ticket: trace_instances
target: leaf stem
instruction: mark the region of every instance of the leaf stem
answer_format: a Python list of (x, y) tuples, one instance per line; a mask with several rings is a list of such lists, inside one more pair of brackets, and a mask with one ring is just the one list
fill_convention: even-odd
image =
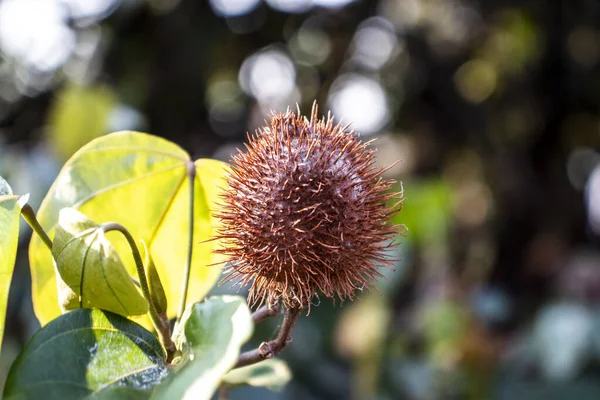
[(194, 213), (195, 191), (196, 165), (191, 161), (186, 162), (187, 174), (189, 181), (189, 210), (188, 233), (188, 249), (182, 284), (181, 295), (176, 320), (176, 324), (179, 324), (186, 307), (190, 276), (193, 251), (194, 229)]
[(126, 228), (118, 223), (111, 222), (99, 225), (105, 233), (111, 231), (118, 231), (125, 237), (130, 247), (134, 259), (139, 280), (140, 287), (143, 295), (149, 304), (149, 314), (153, 324), (158, 333), (160, 339), (167, 353), (167, 362), (171, 361), (176, 350), (176, 347), (171, 338), (170, 326), (160, 317), (151, 296), (142, 259), (134, 238)]
[(36, 217), (35, 212), (31, 206), (26, 202), (21, 209), (21, 214), (26, 222), (30, 225), (34, 232), (38, 235), (49, 250), (52, 251), (53, 244), (52, 241), (47, 234), (40, 224)]
[(264, 342), (256, 349), (241, 353), (234, 368), (237, 368), (257, 363), (261, 361), (275, 357), (291, 342), (291, 333), (301, 312), (301, 308), (290, 308), (286, 310), (285, 317), (279, 332), (277, 338), (269, 342)]

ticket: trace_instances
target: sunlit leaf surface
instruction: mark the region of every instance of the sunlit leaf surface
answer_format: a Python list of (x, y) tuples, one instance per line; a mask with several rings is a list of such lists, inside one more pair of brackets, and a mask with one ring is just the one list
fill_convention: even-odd
[(13, 365), (9, 373), (4, 393), (4, 399), (28, 399), (61, 400), (91, 398), (98, 399), (116, 398), (129, 399), (148, 398), (150, 390), (169, 373), (163, 360), (165, 355), (157, 338), (142, 327), (118, 315), (98, 310), (86, 309), (78, 309), (65, 314), (50, 323), (33, 336)]
[(148, 304), (135, 286), (110, 242), (106, 238), (104, 232), (100, 226), (73, 208), (66, 208), (60, 211), (59, 221), (53, 243), (53, 254), (59, 276), (58, 288), (59, 304), (64, 311), (83, 307), (90, 308), (94, 307), (117, 313), (124, 316), (129, 316), (145, 314), (148, 310)]
[[(189, 180), (185, 169), (192, 163), (186, 152), (172, 142), (150, 135), (133, 132), (119, 132), (96, 139), (85, 146), (67, 162), (41, 205), (38, 215), (41, 225), (53, 236), (60, 208), (74, 207), (98, 223), (113, 221), (125, 226), (137, 240), (144, 240), (149, 247), (168, 300), (168, 314), (171, 318), (176, 314), (188, 245), (189, 197)], [(214, 229), (211, 210), (221, 187), (225, 185), (223, 178), (226, 164), (212, 160), (199, 160), (194, 163), (196, 169), (193, 255), (188, 304), (201, 299), (215, 283), (220, 273), (220, 266), (211, 265), (218, 261), (212, 250), (218, 243), (207, 240), (212, 238)], [(50, 252), (35, 235), (30, 243), (30, 260), (32, 272), (34, 310), (41, 323), (45, 324), (60, 314), (57, 298), (56, 280)], [(118, 233), (109, 233), (108, 237), (118, 252), (130, 275), (134, 275), (135, 267), (126, 241)]]
[[(0, 194), (0, 345), (2, 342), (3, 335), (5, 328), (5, 318), (10, 285), (12, 277), (18, 244), (18, 240), (20, 216), (19, 196), (7, 195)], [(11, 192), (7, 184), (3, 186), (4, 181), (0, 176), (0, 190), (7, 194)]]

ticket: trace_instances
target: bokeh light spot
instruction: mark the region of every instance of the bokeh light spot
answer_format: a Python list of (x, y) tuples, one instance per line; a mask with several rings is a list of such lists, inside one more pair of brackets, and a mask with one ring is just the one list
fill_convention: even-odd
[(586, 188), (586, 195), (588, 214), (588, 224), (590, 228), (595, 234), (600, 235), (600, 164), (598, 164), (591, 173)]
[(295, 87), (296, 72), (293, 64), (289, 57), (281, 51), (273, 49), (251, 55), (244, 61), (240, 69), (239, 78), (240, 85), (245, 92), (262, 102), (275, 101), (288, 97)]
[(8, 55), (17, 59), (21, 62), (40, 71), (53, 71), (62, 65), (68, 58), (73, 50), (75, 43), (75, 34), (66, 24), (64, 11), (56, 1), (50, 0), (46, 1), (26, 0), (5, 0), (0, 3), (0, 48)]
[(567, 162), (567, 175), (570, 182), (575, 189), (580, 190), (584, 189), (586, 183), (591, 173), (597, 165), (600, 165), (600, 154), (591, 148), (585, 147), (581, 147), (573, 150), (569, 155)]
[(313, 28), (301, 27), (290, 41), (290, 50), (295, 59), (302, 63), (310, 65), (318, 65), (324, 62), (329, 56), (332, 49), (332, 45), (328, 35), (322, 30)]
[(340, 8), (348, 5), (356, 1), (357, 0), (313, 0), (313, 5), (318, 6), (330, 8)]
[(597, 63), (600, 56), (600, 48), (598, 44), (600, 41), (600, 34), (595, 28), (583, 26), (577, 28), (570, 33), (568, 37), (568, 50), (571, 57), (577, 63), (586, 68), (591, 68)]
[(355, 35), (353, 42), (353, 59), (359, 64), (366, 68), (373, 70), (378, 70), (387, 62), (388, 62), (394, 53), (398, 48), (398, 41), (394, 27), (388, 20), (380, 17), (375, 17), (367, 20), (360, 25)]
[(412, 28), (420, 21), (423, 12), (421, 2), (418, 0), (406, 0), (402, 1), (392, 0), (383, 0), (379, 6), (379, 14), (383, 15), (394, 23), (397, 29), (403, 31)]
[(266, 3), (273, 8), (279, 11), (290, 13), (301, 13), (309, 10), (312, 6), (312, 0), (266, 0)]
[(497, 83), (497, 74), (496, 70), (492, 64), (484, 60), (478, 59), (473, 59), (462, 65), (457, 71), (454, 78), (457, 87), (461, 95), (467, 100), (473, 103), (481, 103), (494, 93)]
[(229, 17), (239, 16), (248, 13), (254, 9), (260, 2), (260, 0), (210, 0), (210, 4), (215, 13), (220, 16)]
[(346, 121), (352, 121), (352, 128), (363, 134), (371, 134), (380, 130), (389, 121), (390, 115), (386, 93), (381, 86), (376, 80), (357, 74), (347, 74), (339, 77), (332, 86), (328, 101), (333, 113), (338, 119), (342, 118)]
[(119, 0), (60, 0), (58, 1), (69, 8), (69, 13), (72, 18), (81, 19), (79, 18), (98, 19), (104, 17), (114, 9), (118, 4)]

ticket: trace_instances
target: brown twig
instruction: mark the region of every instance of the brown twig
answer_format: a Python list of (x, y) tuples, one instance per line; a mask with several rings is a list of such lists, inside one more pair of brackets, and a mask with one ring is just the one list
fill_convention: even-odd
[(238, 363), (233, 368), (237, 368), (257, 363), (261, 361), (275, 357), (291, 342), (291, 333), (300, 314), (301, 310), (300, 308), (290, 308), (286, 310), (284, 319), (277, 338), (269, 342), (264, 342), (256, 349), (251, 350), (241, 354), (238, 359)]
[(256, 311), (252, 314), (252, 318), (255, 325), (265, 320), (278, 314), (279, 312), (279, 304), (274, 304), (272, 305), (267, 305), (263, 306)]

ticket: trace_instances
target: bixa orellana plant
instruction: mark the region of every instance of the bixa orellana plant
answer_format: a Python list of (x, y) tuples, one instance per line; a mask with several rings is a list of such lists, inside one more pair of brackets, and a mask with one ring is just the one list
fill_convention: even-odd
[[(248, 138), (246, 149), (233, 156), (232, 166), (213, 160), (191, 160), (185, 151), (164, 139), (137, 132), (118, 132), (96, 139), (79, 150), (64, 166), (36, 215), (25, 196), (14, 195), (6, 182), (0, 178), (0, 274), (4, 277), (0, 291), (0, 320), (5, 320), (6, 302), (16, 253), (20, 216), (35, 230), (29, 248), (35, 313), (43, 327), (30, 340), (12, 366), (4, 390), (5, 399), (210, 399), (220, 386), (224, 392), (243, 383), (279, 389), (291, 378), (286, 364), (274, 357), (289, 343), (296, 319), (309, 308), (316, 295), (351, 300), (378, 275), (378, 266), (390, 264), (384, 253), (400, 230), (388, 221), (401, 207), (401, 193), (391, 192), (392, 181), (381, 178), (384, 170), (375, 164), (374, 151), (346, 126), (334, 123), (332, 118), (318, 119), (315, 106), (310, 119), (290, 113), (273, 114), (267, 125)], [(278, 313), (281, 308), (285, 316), (277, 337), (248, 352), (239, 352), (252, 333), (255, 324)], [(217, 281), (224, 264), (229, 270), (223, 281), (250, 287), (249, 304), (258, 308), (253, 314), (242, 296), (204, 297)]]

